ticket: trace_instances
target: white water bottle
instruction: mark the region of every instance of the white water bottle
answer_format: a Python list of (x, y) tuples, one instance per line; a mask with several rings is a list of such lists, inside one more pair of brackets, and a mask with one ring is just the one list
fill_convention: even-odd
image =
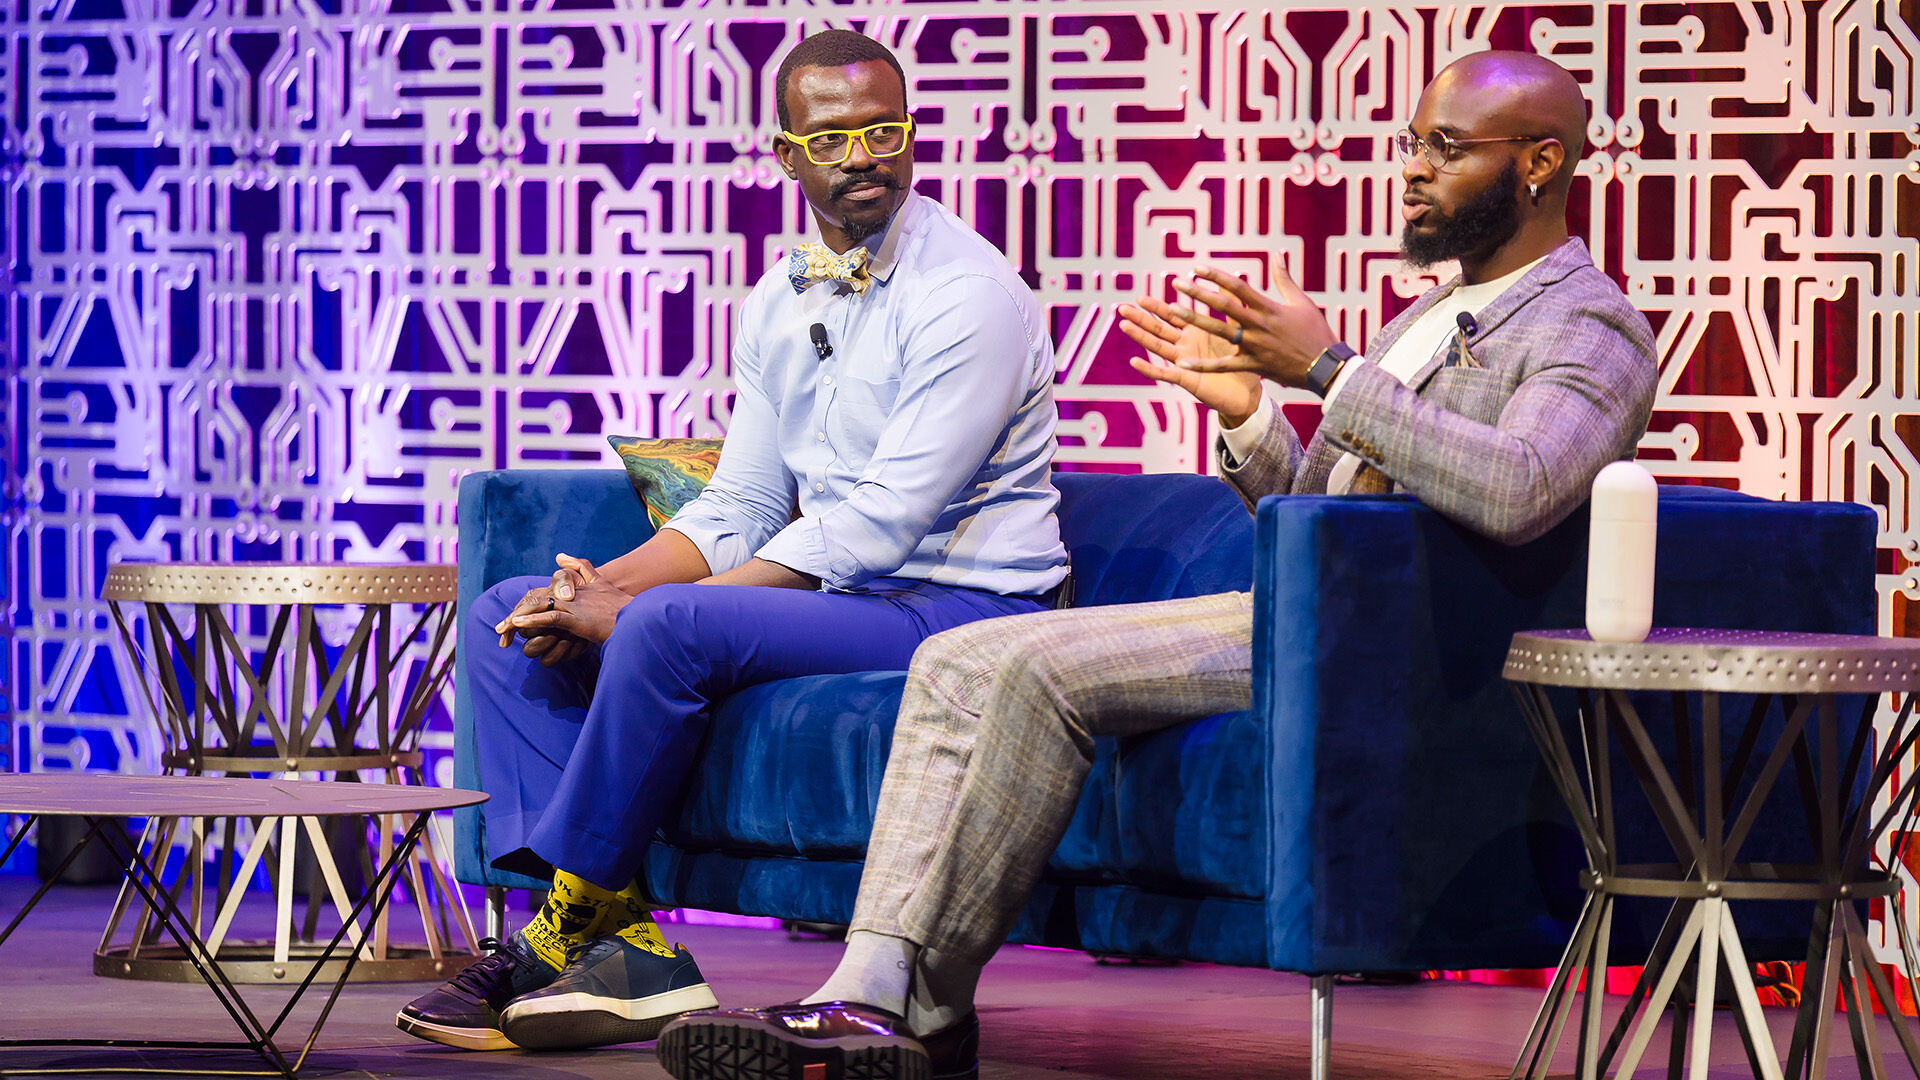
[(1593, 641), (1631, 643), (1644, 640), (1651, 627), (1658, 496), (1656, 481), (1646, 469), (1630, 462), (1615, 462), (1602, 469), (1592, 487), (1586, 624)]

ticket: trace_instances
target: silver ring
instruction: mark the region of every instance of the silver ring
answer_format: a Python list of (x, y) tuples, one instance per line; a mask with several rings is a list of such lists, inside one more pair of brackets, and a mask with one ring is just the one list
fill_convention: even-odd
[(1241, 346), (1244, 327), (1236, 324), (1233, 328), (1229, 339), (1231, 343), (1236, 346)]
[(554, 597), (550, 596), (546, 607), (544, 610), (548, 612), (555, 610), (556, 606), (556, 601)]

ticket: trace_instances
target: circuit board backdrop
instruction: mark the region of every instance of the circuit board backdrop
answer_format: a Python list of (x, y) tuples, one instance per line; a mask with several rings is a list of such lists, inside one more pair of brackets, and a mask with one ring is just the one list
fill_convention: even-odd
[[(469, 470), (538, 465), (612, 466), (604, 434), (721, 434), (728, 424), (731, 321), (760, 272), (813, 227), (772, 158), (771, 72), (799, 36), (836, 25), (878, 36), (904, 60), (917, 127), (917, 183), (1001, 246), (1042, 298), (1056, 339), (1063, 462), (1070, 467), (1206, 471), (1212, 431), (1189, 401), (1130, 372), (1113, 306), (1205, 260), (1265, 282), (1277, 251), (1355, 347), (1435, 279), (1410, 273), (1396, 255), (1400, 169), (1389, 144), (1429, 77), (1453, 58), (1490, 47), (1534, 49), (1576, 72), (1595, 108), (1572, 207), (1577, 229), (1657, 328), (1662, 394), (1641, 458), (1664, 479), (1723, 484), (1770, 498), (1862, 500), (1880, 509), (1882, 629), (1911, 628), (1920, 535), (1914, 517), (1920, 401), (1916, 38), (1901, 5), (1850, 0), (1782, 3), (1274, 4), (1254, 10), (1163, 0), (632, 3), (619, 0), (8, 0), (0, 11), (0, 160), (6, 424), (0, 430), (6, 521), (7, 689), (14, 768), (151, 769), (158, 756), (97, 589), (111, 559), (453, 560), (457, 479)], [(1318, 412), (1294, 393), (1288, 418), (1309, 429)]]

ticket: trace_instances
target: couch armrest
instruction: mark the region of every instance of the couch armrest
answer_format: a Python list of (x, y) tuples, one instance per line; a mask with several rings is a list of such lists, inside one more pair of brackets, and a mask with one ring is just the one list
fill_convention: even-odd
[[(491, 637), (465, 617), (474, 600), (499, 581), (518, 575), (552, 573), (555, 553), (565, 550), (600, 564), (633, 548), (654, 534), (644, 508), (622, 469), (520, 469), (471, 473), (460, 481), (458, 500), (458, 599), (461, 616), (457, 639), (454, 723), (454, 784), (461, 788), (480, 787), (472, 752), (472, 702), (459, 690), (468, 684), (463, 664), (473, 648), (497, 647)], [(486, 864), (479, 807), (455, 810), (455, 877), (470, 884), (544, 888), (548, 883), (490, 869)]]
[[(1587, 520), (1584, 509), (1537, 541), (1510, 547), (1477, 537), (1410, 499), (1297, 496), (1263, 499), (1256, 519), (1254, 711), (1267, 720), (1270, 845), (1268, 952), (1271, 967), (1309, 973), (1433, 968), (1552, 966), (1578, 911), (1578, 850), (1500, 671), (1510, 637), (1519, 630), (1583, 625)], [(1711, 490), (1662, 488), (1654, 624), (1873, 634), (1876, 518), (1870, 507), (1831, 503), (1777, 503)]]

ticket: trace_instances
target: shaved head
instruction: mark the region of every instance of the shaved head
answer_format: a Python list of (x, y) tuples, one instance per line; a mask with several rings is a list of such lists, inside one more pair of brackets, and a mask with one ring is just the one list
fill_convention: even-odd
[(1589, 107), (1579, 84), (1570, 73), (1552, 61), (1532, 53), (1509, 51), (1489, 51), (1468, 55), (1447, 66), (1427, 88), (1426, 94), (1445, 97), (1453, 125), (1480, 134), (1533, 134), (1554, 138), (1566, 149), (1565, 165), (1550, 186), (1563, 193), (1571, 182), (1573, 168), (1584, 156)]
[(1567, 239), (1567, 205), (1573, 178), (1586, 146), (1588, 104), (1575, 77), (1549, 59), (1524, 52), (1490, 51), (1464, 56), (1441, 71), (1422, 94), (1408, 128), (1406, 144), (1419, 151), (1403, 151), (1403, 254), (1416, 266), (1457, 259), (1467, 282), (1490, 280), (1545, 255)]

